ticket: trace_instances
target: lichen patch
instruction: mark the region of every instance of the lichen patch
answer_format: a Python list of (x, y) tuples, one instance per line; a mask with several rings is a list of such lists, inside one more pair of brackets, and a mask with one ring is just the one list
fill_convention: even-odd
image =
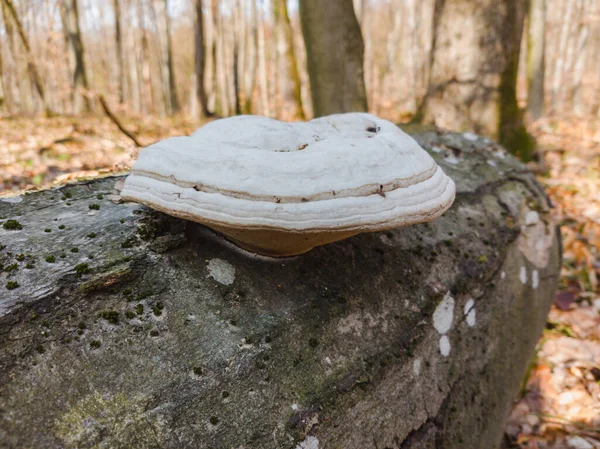
[(476, 316), (475, 303), (473, 299), (469, 298), (465, 304), (464, 313), (466, 317), (466, 321), (468, 326), (470, 327), (474, 327), (476, 323)]
[(307, 438), (296, 446), (296, 449), (319, 449), (319, 441), (316, 437), (312, 436), (308, 436)]
[(421, 359), (418, 358), (413, 361), (413, 373), (415, 376), (419, 376), (421, 372), (421, 370), (422, 364)]
[(433, 323), (434, 327), (440, 334), (444, 334), (448, 332), (452, 327), (454, 308), (455, 302), (453, 297), (448, 292), (440, 303), (436, 308), (433, 315)]
[(451, 345), (449, 339), (447, 335), (442, 335), (439, 342), (440, 350), (441, 355), (445, 357), (449, 355), (451, 349)]
[(226, 261), (221, 259), (216, 258), (209, 260), (207, 267), (210, 278), (211, 276), (214, 280), (223, 285), (232, 285), (235, 280), (235, 269), (230, 263)]
[(522, 284), (525, 285), (527, 284), (527, 270), (525, 266), (521, 266), (520, 271), (519, 278)]
[(532, 275), (532, 287), (533, 289), (537, 289), (539, 286), (539, 274), (538, 270), (533, 270)]

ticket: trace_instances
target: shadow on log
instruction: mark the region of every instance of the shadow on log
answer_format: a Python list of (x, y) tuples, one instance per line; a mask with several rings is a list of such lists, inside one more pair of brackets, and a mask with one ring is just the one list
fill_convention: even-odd
[(165, 216), (135, 204), (118, 204), (110, 200), (119, 178), (105, 178), (0, 201), (0, 446), (14, 448), (347, 448), (493, 448), (500, 440), (503, 423), (540, 335), (557, 284), (560, 262), (560, 235), (550, 219), (548, 200), (531, 173), (494, 143), (468, 134), (427, 132), (414, 136), (457, 183), (457, 199), (450, 211), (434, 222), (382, 233), (365, 234), (315, 249), (302, 256), (277, 260), (249, 256), (233, 248), (203, 226)]

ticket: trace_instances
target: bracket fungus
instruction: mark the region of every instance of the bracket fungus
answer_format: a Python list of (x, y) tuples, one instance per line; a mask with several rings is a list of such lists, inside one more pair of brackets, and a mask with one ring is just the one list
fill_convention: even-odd
[(239, 116), (214, 121), (202, 127), (189, 137), (173, 137), (152, 145), (142, 151), (125, 183), (121, 198), (127, 201), (134, 201), (171, 215), (203, 224), (221, 233), (242, 248), (262, 255), (285, 256), (301, 254), (317, 246), (349, 237), (359, 233), (386, 230), (433, 220), (450, 207), (455, 197), (455, 184), (416, 142), (392, 123), (365, 113), (346, 113), (319, 118), (306, 122), (288, 123), (257, 116)]

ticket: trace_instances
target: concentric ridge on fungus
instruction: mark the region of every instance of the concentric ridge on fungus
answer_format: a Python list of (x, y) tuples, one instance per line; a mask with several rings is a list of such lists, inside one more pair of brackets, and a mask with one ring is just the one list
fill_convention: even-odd
[(174, 216), (202, 223), (222, 233), (241, 247), (261, 254), (283, 256), (303, 253), (314, 247), (364, 232), (380, 231), (432, 220), (450, 207), (455, 197), (455, 184), (413, 139), (393, 124), (366, 113), (349, 113), (328, 116), (305, 122), (288, 123), (257, 116), (239, 116), (210, 122), (188, 137), (175, 137), (157, 143), (142, 151), (126, 181), (122, 197)]

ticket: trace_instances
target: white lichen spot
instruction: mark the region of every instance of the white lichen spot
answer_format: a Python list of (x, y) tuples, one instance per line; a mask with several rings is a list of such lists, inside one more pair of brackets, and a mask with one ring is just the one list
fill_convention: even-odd
[(445, 157), (444, 158), (444, 159), (448, 164), (455, 165), (459, 163), (460, 162), (458, 158), (457, 158), (453, 155), (449, 155)]
[(527, 271), (525, 266), (521, 266), (520, 270), (520, 274), (519, 277), (522, 284), (525, 285), (527, 282)]
[(224, 285), (231, 285), (235, 280), (235, 269), (230, 263), (226, 261), (221, 259), (216, 258), (209, 260), (207, 268), (208, 268), (209, 276), (213, 278), (216, 281)]
[(447, 335), (443, 335), (440, 339), (439, 343), (440, 347), (440, 352), (442, 356), (446, 357), (450, 354), (451, 347), (449, 339)]
[(532, 275), (532, 285), (533, 289), (537, 289), (539, 285), (539, 274), (538, 270), (533, 270)]
[(317, 438), (312, 436), (308, 436), (305, 440), (297, 445), (295, 449), (319, 449), (319, 442)]
[(506, 277), (506, 273), (507, 272), (503, 271), (501, 273), (501, 278), (503, 281)]
[(8, 203), (17, 204), (22, 202), (23, 200), (24, 199), (20, 196), (15, 196), (17, 197), (8, 197), (0, 198), (0, 201)]
[(466, 303), (464, 309), (464, 313), (466, 317), (466, 321), (468, 326), (470, 327), (474, 327), (476, 323), (476, 316), (475, 303), (473, 299), (469, 298)]
[(496, 167), (497, 165), (495, 161), (493, 160), (487, 160), (487, 164), (493, 167)]
[(330, 358), (329, 357), (325, 357), (325, 359), (324, 360), (326, 364), (331, 365), (332, 365), (332, 362)]
[(453, 320), (453, 314), (455, 302), (453, 297), (448, 292), (436, 308), (433, 315), (433, 324), (435, 329), (441, 334), (445, 334), (451, 329)]
[(297, 411), (298, 409), (298, 404), (295, 403), (291, 405), (291, 409), (294, 411)]
[(437, 146), (433, 146), (432, 149), (435, 153), (441, 153), (442, 151), (442, 149), (441, 148)]
[(462, 135), (463, 138), (469, 141), (474, 141), (478, 140), (479, 136), (475, 134), (470, 132), (464, 132)]
[(532, 226), (540, 222), (540, 217), (538, 212), (536, 211), (531, 210), (526, 213), (525, 218), (525, 225), (528, 226)]
[(421, 359), (418, 358), (413, 361), (413, 373), (415, 376), (419, 376), (421, 372), (421, 363), (422, 365)]

